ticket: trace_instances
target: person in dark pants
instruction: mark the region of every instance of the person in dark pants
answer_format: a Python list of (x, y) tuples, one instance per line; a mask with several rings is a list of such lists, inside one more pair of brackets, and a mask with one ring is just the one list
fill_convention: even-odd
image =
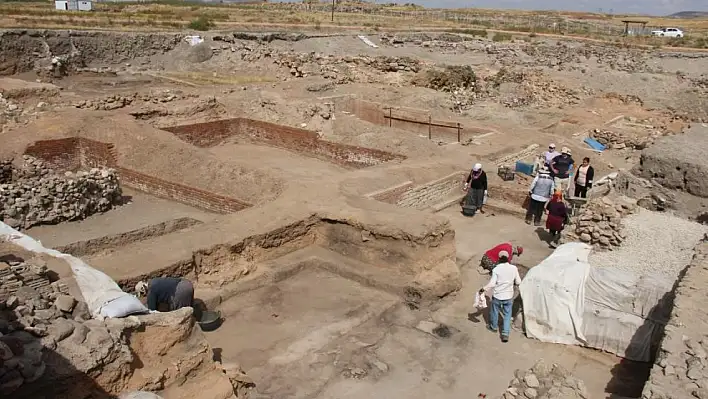
[(463, 205), (463, 213), (465, 208), (472, 209), (484, 214), (483, 207), (487, 193), (487, 176), (480, 163), (476, 163), (473, 167), (464, 184), (464, 190), (467, 190), (467, 194), (463, 200), (462, 207)]
[(557, 247), (560, 239), (561, 233), (567, 223), (568, 217), (568, 210), (562, 199), (562, 196), (560, 192), (555, 192), (550, 202), (545, 207), (548, 214), (546, 223), (546, 227), (551, 235), (551, 239), (549, 245), (553, 248)]
[(587, 198), (587, 191), (592, 188), (593, 179), (594, 177), (594, 169), (590, 164), (590, 160), (588, 157), (584, 157), (581, 166), (579, 166), (575, 174), (574, 181), (575, 186), (574, 197)]
[(169, 277), (161, 277), (159, 278), (153, 278), (147, 285), (147, 306), (149, 310), (154, 311), (161, 307), (161, 305), (169, 311), (173, 311), (185, 307), (192, 307), (194, 300), (194, 290), (193, 285), (188, 279)]
[(532, 219), (535, 226), (540, 226), (545, 204), (549, 201), (554, 190), (555, 186), (553, 178), (551, 177), (547, 168), (543, 167), (539, 171), (537, 175), (532, 182), (529, 191), (529, 203), (525, 219), (527, 224), (531, 224)]

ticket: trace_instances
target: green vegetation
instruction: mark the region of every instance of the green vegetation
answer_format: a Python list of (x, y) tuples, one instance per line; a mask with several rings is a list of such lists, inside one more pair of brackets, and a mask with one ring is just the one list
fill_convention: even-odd
[(205, 16), (200, 16), (188, 23), (188, 28), (199, 31), (207, 31), (216, 26), (213, 21)]
[(492, 41), (497, 42), (510, 41), (514, 38), (513, 37), (510, 33), (496, 32), (492, 38)]

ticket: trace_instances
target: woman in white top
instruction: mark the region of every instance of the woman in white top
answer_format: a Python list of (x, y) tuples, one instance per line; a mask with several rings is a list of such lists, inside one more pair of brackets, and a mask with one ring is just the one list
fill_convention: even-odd
[(590, 166), (590, 159), (587, 157), (585, 157), (575, 173), (574, 183), (575, 187), (574, 194), (575, 197), (586, 198), (587, 196), (587, 192), (592, 186), (594, 175), (594, 170), (592, 166)]

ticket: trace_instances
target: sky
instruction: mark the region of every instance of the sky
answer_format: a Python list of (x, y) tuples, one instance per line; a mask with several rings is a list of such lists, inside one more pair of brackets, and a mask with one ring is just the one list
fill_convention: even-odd
[[(682, 11), (708, 11), (708, 0), (437, 0), (436, 0), (395, 0), (396, 3), (413, 3), (422, 5), (429, 8), (465, 8), (476, 7), (481, 8), (543, 10), (560, 10), (597, 12), (602, 8), (602, 12), (625, 13), (663, 16)], [(377, 3), (383, 3), (394, 2), (388, 0), (376, 0)]]

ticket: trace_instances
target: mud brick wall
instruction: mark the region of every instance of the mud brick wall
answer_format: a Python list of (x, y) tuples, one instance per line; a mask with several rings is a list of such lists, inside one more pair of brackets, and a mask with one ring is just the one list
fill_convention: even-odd
[(398, 200), (397, 205), (404, 207), (410, 207), (420, 209), (433, 205), (440, 202), (454, 193), (460, 191), (461, 183), (465, 175), (463, 172), (455, 172), (455, 173), (414, 188), (405, 192)]
[(241, 118), (234, 118), (225, 120), (164, 128), (162, 129), (174, 134), (181, 139), (198, 147), (205, 148), (216, 146), (228, 138), (238, 134), (240, 125)]
[(396, 186), (383, 190), (368, 194), (367, 197), (388, 203), (395, 204), (399, 206), (421, 209), (434, 205), (450, 197), (452, 194), (460, 192), (460, 188), (466, 172), (454, 172), (454, 173), (433, 181), (414, 187), (412, 182), (405, 182)]
[(355, 146), (346, 145), (320, 140), (315, 132), (259, 121), (247, 119), (242, 119), (240, 123), (240, 133), (253, 140), (304, 154), (321, 158), (337, 164), (357, 168), (362, 168), (376, 165), (393, 160), (404, 160), (404, 156), (383, 151)]
[(115, 167), (117, 164), (117, 158), (113, 144), (104, 143), (88, 139), (79, 138), (77, 143), (78, 147), (78, 152), (81, 164), (85, 167), (97, 167), (101, 166), (108, 167)]
[(243, 118), (236, 118), (225, 120), (164, 128), (183, 140), (196, 146), (204, 148), (218, 145), (230, 137), (239, 136), (260, 144), (264, 144), (300, 153), (308, 156), (312, 156), (345, 166), (359, 168), (377, 165), (388, 161), (405, 159), (404, 156), (368, 148), (346, 145), (320, 140), (316, 132), (260, 121)]
[(414, 187), (414, 183), (411, 181), (407, 181), (393, 187), (367, 194), (367, 197), (383, 202), (391, 204), (396, 204), (400, 199), (402, 195)]
[(63, 139), (38, 141), (27, 147), (25, 154), (44, 161), (50, 164), (58, 170), (68, 170), (73, 171), (77, 170), (82, 166), (78, 150), (78, 138), (67, 138)]
[(138, 172), (128, 168), (118, 166), (116, 151), (113, 144), (100, 142), (83, 138), (66, 138), (62, 139), (38, 141), (26, 149), (26, 153), (47, 162), (59, 170), (75, 170), (82, 167), (89, 168), (104, 166), (114, 168), (118, 173), (122, 184), (135, 189), (155, 196), (172, 200), (217, 213), (230, 213), (240, 211), (252, 205), (234, 198), (220, 195)]
[(116, 167), (122, 182), (127, 186), (156, 196), (173, 200), (216, 213), (233, 213), (244, 209), (250, 206), (250, 204), (228, 197), (212, 193), (206, 191), (180, 184), (171, 182), (122, 167)]
[[(430, 135), (432, 139), (441, 140), (448, 142), (457, 142), (458, 136), (457, 122), (432, 119), (429, 111), (410, 108), (396, 107), (390, 111), (382, 104), (356, 99), (348, 99), (342, 102), (341, 109), (352, 114), (365, 121), (379, 125), (404, 130), (426, 136)], [(462, 142), (471, 135), (485, 133), (490, 130), (471, 127), (464, 127), (460, 132)], [(428, 122), (437, 125), (445, 126), (429, 126)]]

